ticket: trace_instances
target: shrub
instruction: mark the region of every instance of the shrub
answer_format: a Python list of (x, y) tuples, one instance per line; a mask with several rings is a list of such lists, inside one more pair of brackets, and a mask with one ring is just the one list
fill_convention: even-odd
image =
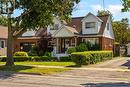
[(51, 52), (45, 52), (44, 56), (51, 57)]
[(32, 61), (56, 61), (56, 58), (45, 56), (33, 56), (32, 59)]
[(112, 56), (112, 51), (87, 51), (89, 52), (85, 51), (87, 52), (76, 52), (71, 54), (72, 61), (76, 63), (77, 65), (81, 65), (94, 64), (98, 62), (99, 62), (107, 60), (112, 59), (113, 54)]
[(34, 46), (30, 49), (32, 50), (28, 52), (28, 55), (31, 56), (37, 56), (38, 54), (37, 50), (38, 52), (38, 48), (35, 46)]
[[(23, 56), (15, 56), (13, 57), (15, 62), (20, 62), (27, 61), (31, 61), (31, 57)], [(2, 57), (0, 60), (2, 62), (6, 62), (7, 57)]]
[(76, 48), (74, 46), (73, 48), (69, 48), (67, 49), (67, 53), (70, 54), (74, 52), (76, 52)]
[(14, 56), (21, 56), (28, 57), (28, 56), (27, 52), (16, 52), (15, 51)]
[(76, 51), (79, 52), (87, 51), (88, 49), (87, 45), (85, 44), (87, 43), (80, 43), (82, 44), (78, 44), (80, 45), (76, 47)]
[(60, 61), (63, 62), (68, 62), (73, 60), (70, 59), (72, 58), (67, 56), (65, 57), (60, 57)]

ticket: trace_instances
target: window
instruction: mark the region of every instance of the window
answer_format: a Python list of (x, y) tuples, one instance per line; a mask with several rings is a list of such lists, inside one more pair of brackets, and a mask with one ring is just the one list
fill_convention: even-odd
[(109, 23), (107, 23), (107, 30), (109, 30)]
[(87, 22), (85, 25), (86, 28), (95, 28), (95, 24), (97, 23), (94, 22)]
[(0, 48), (4, 48), (5, 46), (5, 41), (1, 40), (0, 43)]
[(99, 38), (83, 38), (82, 41), (87, 43), (88, 42), (92, 43), (90, 44), (96, 44), (94, 43), (99, 44)]
[(55, 24), (54, 27), (55, 30), (57, 30), (59, 26), (59, 24)]

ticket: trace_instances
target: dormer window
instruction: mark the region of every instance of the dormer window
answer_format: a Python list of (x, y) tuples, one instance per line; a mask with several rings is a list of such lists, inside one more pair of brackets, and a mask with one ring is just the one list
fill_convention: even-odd
[(59, 24), (54, 24), (54, 26), (49, 29), (51, 30), (58, 30), (59, 26)]
[(88, 28), (95, 28), (96, 24), (95, 22), (86, 22), (85, 27)]
[(55, 24), (54, 27), (55, 31), (56, 30), (59, 28), (59, 24)]

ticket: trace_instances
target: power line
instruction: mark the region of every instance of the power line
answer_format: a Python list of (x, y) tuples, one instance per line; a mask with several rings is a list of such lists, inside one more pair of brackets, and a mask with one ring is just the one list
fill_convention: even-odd
[(105, 10), (105, 1), (103, 0), (102, 1), (103, 10)]

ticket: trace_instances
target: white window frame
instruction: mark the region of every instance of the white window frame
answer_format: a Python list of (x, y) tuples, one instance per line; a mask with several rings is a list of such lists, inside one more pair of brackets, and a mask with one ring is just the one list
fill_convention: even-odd
[[(95, 28), (96, 26), (96, 22), (86, 22), (85, 25), (86, 30), (87, 29), (91, 28)], [(90, 27), (87, 26), (88, 24), (89, 26)]]
[[(6, 48), (5, 47), (5, 40), (0, 40), (0, 48)], [(2, 41), (3, 43), (3, 47), (2, 46)]]

